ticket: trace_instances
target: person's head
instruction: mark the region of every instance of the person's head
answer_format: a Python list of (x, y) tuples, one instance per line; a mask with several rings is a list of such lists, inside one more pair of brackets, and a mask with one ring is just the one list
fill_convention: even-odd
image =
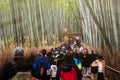
[(66, 54), (63, 58), (63, 62), (68, 62), (66, 63), (72, 64), (73, 62), (72, 56), (70, 54)]
[(97, 57), (98, 59), (103, 60), (103, 56), (102, 55), (98, 55)]
[(70, 53), (71, 48), (72, 47), (68, 46), (66, 48), (66, 53)]
[(93, 53), (98, 54), (99, 54), (99, 50), (98, 52), (97, 50)]
[(56, 65), (56, 62), (54, 61), (52, 61), (52, 65)]
[(13, 51), (15, 57), (19, 57), (24, 56), (24, 49), (21, 47), (16, 47)]
[(41, 52), (42, 55), (45, 56), (47, 51), (45, 50), (47, 49), (42, 49)]
[(94, 50), (92, 50), (91, 53), (94, 54)]
[(86, 47), (84, 50), (84, 53), (88, 53), (88, 49)]

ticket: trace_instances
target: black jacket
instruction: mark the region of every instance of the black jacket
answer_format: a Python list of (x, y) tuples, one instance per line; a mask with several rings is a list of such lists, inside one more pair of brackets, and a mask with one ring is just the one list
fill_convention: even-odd
[(60, 80), (60, 73), (62, 70), (66, 72), (70, 71), (73, 66), (71, 64), (67, 63), (62, 63), (59, 67), (57, 71), (56, 80)]

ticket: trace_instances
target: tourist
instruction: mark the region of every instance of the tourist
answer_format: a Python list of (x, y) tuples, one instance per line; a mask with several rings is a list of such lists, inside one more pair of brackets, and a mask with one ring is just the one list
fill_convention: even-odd
[(21, 47), (16, 47), (13, 52), (14, 53), (14, 57), (12, 61), (7, 62), (3, 67), (3, 71), (2, 80), (8, 80), (13, 78), (17, 73), (18, 72), (22, 69), (21, 68), (22, 64), (21, 66), (20, 63), (22, 59), (22, 58), (24, 55), (24, 49)]
[(98, 80), (104, 80), (105, 78), (104, 79), (105, 71), (105, 62), (102, 56), (100, 55), (98, 55), (98, 59), (96, 61), (98, 65)]
[(51, 76), (52, 80), (56, 80), (57, 68), (56, 62), (54, 61), (53, 60), (51, 67)]

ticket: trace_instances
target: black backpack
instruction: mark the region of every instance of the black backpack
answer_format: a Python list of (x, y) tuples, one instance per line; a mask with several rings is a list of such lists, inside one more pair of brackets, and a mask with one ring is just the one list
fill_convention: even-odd
[(30, 70), (31, 68), (32, 63), (30, 61), (27, 57), (20, 57), (19, 60), (16, 61), (19, 66), (18, 67), (19, 72), (26, 72)]
[(11, 61), (11, 62), (6, 63), (4, 67), (4, 68), (3, 72), (4, 70), (3, 75), (2, 79), (4, 80), (7, 80), (13, 78), (16, 74), (18, 71), (18, 67), (17, 69), (18, 66), (16, 62), (15, 61)]

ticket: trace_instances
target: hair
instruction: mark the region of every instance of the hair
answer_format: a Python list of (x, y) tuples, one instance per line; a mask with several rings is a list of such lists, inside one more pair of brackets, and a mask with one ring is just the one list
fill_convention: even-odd
[(66, 48), (66, 50), (71, 50), (71, 47), (68, 45)]
[(45, 50), (47, 49), (42, 49), (41, 52), (43, 56), (45, 56), (47, 51)]
[(68, 62), (66, 63), (72, 64), (73, 62), (72, 56), (68, 54), (66, 54), (63, 58), (63, 62)]
[(92, 50), (91, 53), (94, 53), (94, 50)]
[(98, 55), (97, 58), (99, 59), (103, 59), (103, 56), (102, 55)]
[(14, 56), (24, 56), (24, 49), (21, 47), (16, 47), (13, 52), (14, 54)]
[(87, 52), (88, 54), (88, 49), (86, 48), (84, 48), (86, 54)]
[(52, 65), (56, 65), (56, 62), (54, 61), (52, 61)]

